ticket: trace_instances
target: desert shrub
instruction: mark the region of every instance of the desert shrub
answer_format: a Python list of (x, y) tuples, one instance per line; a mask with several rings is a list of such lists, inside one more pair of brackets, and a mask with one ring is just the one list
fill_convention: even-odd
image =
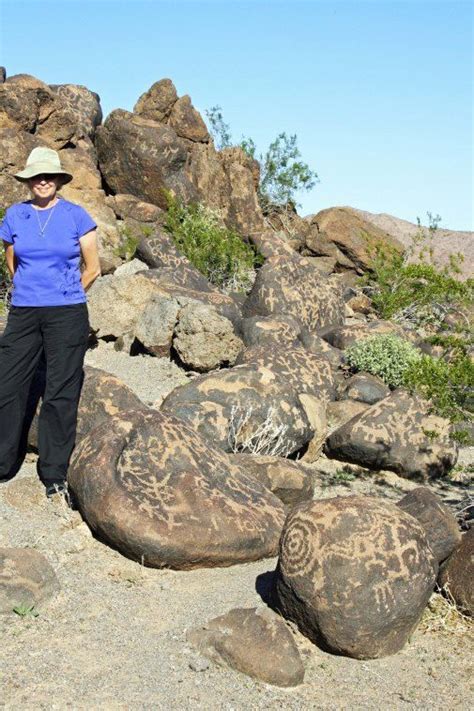
[[(459, 281), (458, 277), (463, 256), (459, 254), (451, 255), (448, 265), (439, 268), (433, 261), (433, 252), (432, 243), (438, 226), (439, 216), (434, 217), (428, 212), (429, 224), (428, 234), (424, 231), (418, 218), (419, 229), (412, 239), (412, 244), (404, 255), (386, 245), (377, 244), (372, 250), (371, 270), (363, 277), (362, 281), (370, 295), (375, 309), (382, 318), (392, 319), (416, 329), (421, 328), (433, 332), (439, 329), (449, 314), (456, 315), (461, 329), (470, 329), (470, 314), (472, 309), (474, 292), (474, 280)], [(409, 257), (416, 257), (417, 263), (408, 263)]]
[(397, 387), (403, 384), (405, 371), (421, 357), (419, 351), (409, 342), (393, 334), (382, 334), (367, 338), (349, 347), (345, 352), (346, 358), (349, 365), (354, 371), (364, 371), (380, 377), (389, 387)]
[(245, 243), (238, 233), (224, 226), (218, 214), (209, 208), (199, 204), (184, 205), (168, 193), (167, 195), (168, 209), (166, 217), (165, 226), (177, 247), (210, 282), (225, 290), (228, 285), (235, 285), (242, 291), (247, 291), (252, 284), (256, 268), (263, 263), (263, 258), (252, 245)]
[(418, 360), (411, 363), (404, 373), (403, 384), (411, 390), (418, 393), (433, 403), (433, 408), (436, 413), (449, 419), (454, 423), (463, 422), (472, 418), (474, 407), (474, 363), (469, 355), (458, 349), (451, 354), (449, 359), (442, 357), (436, 358), (426, 355), (421, 356)]
[(138, 238), (128, 226), (122, 226), (119, 230), (121, 241), (120, 245), (114, 250), (114, 254), (125, 261), (130, 261), (134, 258), (139, 242)]

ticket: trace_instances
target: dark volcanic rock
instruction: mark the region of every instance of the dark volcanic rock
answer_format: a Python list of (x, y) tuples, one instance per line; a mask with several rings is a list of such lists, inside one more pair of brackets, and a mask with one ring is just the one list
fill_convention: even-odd
[(455, 464), (457, 457), (457, 448), (450, 438), (450, 422), (430, 413), (430, 403), (401, 389), (395, 391), (388, 397), (380, 401), (333, 432), (326, 441), (325, 450), (329, 457), (357, 464), (374, 470), (388, 469), (408, 478), (413, 478), (425, 481), (429, 478), (441, 476)]
[(312, 397), (303, 393), (299, 395), (276, 374), (265, 367), (249, 364), (214, 372), (195, 378), (190, 382), (173, 390), (162, 403), (161, 410), (176, 416), (188, 424), (193, 430), (224, 451), (252, 451), (256, 448), (259, 454), (273, 454), (285, 456), (298, 450), (312, 438), (315, 430), (309, 405), (304, 400)]
[(440, 586), (445, 587), (447, 593), (455, 602), (457, 606), (465, 613), (474, 616), (474, 528), (470, 528), (467, 532), (462, 535), (461, 543), (443, 565), (440, 573), (439, 580)]
[(348, 496), (303, 504), (290, 511), (282, 534), (274, 595), (277, 607), (285, 616), (297, 623), (301, 631), (313, 641), (334, 652), (362, 659), (379, 657), (395, 653), (401, 649), (416, 626), (432, 592), (438, 568), (422, 527), (415, 519), (390, 503), (369, 496)]
[(338, 399), (350, 399), (372, 405), (384, 398), (390, 395), (390, 389), (380, 378), (369, 373), (360, 372), (354, 375), (348, 379), (340, 390)]
[(68, 479), (82, 515), (94, 533), (122, 553), (149, 566), (181, 569), (230, 565), (274, 555), (284, 518), (283, 506), (280, 501), (261, 485), (245, 475), (224, 453), (218, 451), (178, 419), (156, 411), (133, 412), (120, 413), (96, 428), (80, 442), (73, 454)]
[(311, 353), (301, 346), (297, 344), (293, 346), (288, 345), (283, 349), (273, 347), (269, 344), (262, 346), (255, 346), (242, 351), (237, 360), (237, 364), (253, 364), (264, 367), (275, 373), (288, 384), (298, 393), (308, 393), (325, 401), (334, 399), (334, 380), (329, 361), (325, 358)]
[(253, 346), (259, 346), (268, 344), (273, 345), (298, 345), (298, 338), (301, 328), (293, 317), (282, 314), (277, 316), (269, 316), (265, 317), (255, 316), (243, 319), (242, 324), (242, 328), (243, 340), (248, 347)]
[(108, 185), (115, 193), (130, 193), (144, 201), (152, 203), (164, 209), (167, 205), (164, 190), (170, 190), (186, 203), (198, 201), (198, 193), (184, 171), (187, 158), (187, 147), (184, 139), (179, 137), (172, 128), (120, 109), (115, 109), (107, 118), (103, 126), (99, 127), (96, 132), (96, 146), (101, 170)]
[(253, 287), (245, 305), (244, 316), (260, 315), (265, 316), (284, 313), (293, 316), (298, 323), (310, 331), (343, 324), (344, 314), (344, 305), (340, 287), (330, 279), (321, 276), (308, 260), (299, 256), (283, 255), (270, 257), (259, 270)]
[(461, 534), (456, 519), (447, 506), (429, 489), (425, 487), (418, 487), (405, 495), (397, 504), (400, 508), (418, 520), (424, 528), (427, 539), (438, 563), (440, 563), (447, 558), (461, 541)]
[(217, 662), (223, 662), (243, 673), (266, 683), (283, 687), (292, 687), (302, 683), (304, 678), (304, 669), (301, 658), (290, 631), (282, 619), (268, 608), (236, 608), (221, 616), (207, 622), (203, 628), (190, 631), (188, 640), (200, 650), (204, 655)]

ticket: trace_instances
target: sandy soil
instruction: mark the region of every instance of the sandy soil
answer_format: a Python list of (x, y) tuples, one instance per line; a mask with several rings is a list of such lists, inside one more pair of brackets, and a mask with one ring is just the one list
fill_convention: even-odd
[[(0, 485), (0, 546), (28, 546), (43, 552), (53, 566), (61, 583), (61, 593), (35, 617), (0, 616), (0, 708), (11, 709), (255, 709), (330, 709), (363, 708), (467, 709), (473, 690), (472, 630), (466, 625), (438, 614), (429, 615), (403, 651), (391, 657), (366, 662), (333, 656), (320, 651), (294, 629), (293, 633), (307, 667), (304, 685), (290, 691), (271, 687), (229, 669), (203, 660), (186, 642), (186, 631), (232, 608), (259, 606), (277, 561), (269, 560), (229, 568), (186, 572), (145, 569), (93, 539), (78, 513), (46, 500), (35, 474), (35, 455), (30, 454), (16, 479)], [(361, 471), (344, 475), (340, 470), (323, 473), (327, 463), (315, 467), (316, 496), (346, 495), (358, 491), (398, 499), (412, 484), (392, 475), (376, 475)], [(88, 354), (89, 361), (124, 377), (145, 401), (154, 401), (176, 384), (182, 376), (156, 362), (145, 365), (156, 370), (149, 390), (142, 392), (137, 373), (144, 365), (135, 359), (103, 355), (107, 349)], [(458, 510), (467, 494), (467, 483), (461, 471), (459, 483), (442, 482), (435, 489)]]

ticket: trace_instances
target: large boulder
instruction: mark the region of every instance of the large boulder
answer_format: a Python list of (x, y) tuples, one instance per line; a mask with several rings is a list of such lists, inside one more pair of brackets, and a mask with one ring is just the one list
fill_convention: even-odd
[(402, 510), (416, 518), (424, 528), (427, 539), (438, 563), (442, 562), (451, 554), (461, 541), (461, 534), (456, 518), (447, 506), (428, 487), (417, 487), (405, 495), (397, 504)]
[[(306, 243), (312, 252), (318, 254), (328, 254), (324, 251), (320, 252), (322, 244), (326, 245), (326, 249), (331, 245), (336, 255), (342, 254), (359, 274), (371, 268), (372, 261), (377, 248), (381, 248), (403, 252), (405, 247), (394, 237), (367, 220), (349, 208), (335, 207), (320, 211), (319, 213), (309, 218), (309, 228), (306, 238)], [(341, 267), (348, 266), (344, 262), (340, 262)]]
[(313, 437), (316, 425), (313, 413), (320, 401), (304, 393), (298, 394), (275, 373), (265, 367), (250, 363), (196, 377), (190, 382), (173, 390), (165, 399), (160, 407), (163, 412), (174, 414), (216, 446), (228, 452), (245, 452), (286, 456), (297, 451)]
[(116, 193), (129, 193), (142, 200), (166, 209), (167, 205), (165, 191), (171, 191), (186, 203), (198, 200), (198, 193), (184, 171), (187, 158), (187, 149), (185, 140), (179, 137), (173, 129), (167, 126), (120, 109), (116, 109), (110, 113), (104, 124), (96, 130), (96, 144), (101, 171), (110, 189)]
[(454, 601), (457, 607), (466, 614), (474, 617), (474, 528), (470, 528), (467, 532), (462, 535), (461, 543), (443, 565), (440, 572), (439, 583), (449, 598)]
[(413, 478), (423, 481), (443, 475), (453, 467), (457, 458), (457, 447), (450, 437), (451, 430), (449, 421), (430, 413), (430, 403), (417, 396), (412, 396), (406, 391), (399, 389), (352, 419), (331, 434), (325, 444), (326, 454), (332, 458), (357, 464), (374, 470), (387, 469), (407, 478)]
[(277, 256), (269, 258), (259, 270), (255, 282), (246, 302), (243, 316), (259, 315), (264, 316), (284, 314), (291, 315), (303, 327), (310, 331), (340, 325), (344, 319), (344, 305), (340, 287), (330, 279), (324, 278), (313, 268), (308, 260), (296, 255), (292, 257), (286, 256)]
[(68, 476), (68, 480), (82, 515), (95, 534), (125, 555), (148, 566), (181, 569), (211, 566), (225, 566), (274, 555), (284, 517), (283, 507), (280, 501), (261, 485), (246, 475), (223, 453), (214, 448), (180, 420), (159, 411), (118, 413), (85, 436), (74, 451)]
[(324, 401), (334, 400), (334, 379), (329, 361), (322, 357), (312, 354), (300, 345), (288, 346), (283, 349), (278, 349), (271, 345), (255, 346), (242, 351), (237, 360), (238, 364), (253, 364), (267, 368), (276, 374), (297, 392), (311, 394)]
[(29, 608), (40, 608), (50, 600), (59, 590), (60, 586), (54, 570), (44, 556), (39, 552), (33, 549), (21, 548), (0, 548), (0, 613), (10, 613), (17, 607), (27, 610)]
[(401, 649), (417, 625), (433, 589), (438, 568), (422, 527), (415, 519), (390, 503), (369, 496), (348, 496), (302, 504), (290, 511), (281, 538), (274, 592), (275, 604), (285, 617), (297, 623), (301, 631), (314, 642), (333, 652), (361, 659), (376, 658), (395, 653)]
[(203, 654), (218, 663), (224, 663), (249, 676), (268, 684), (283, 687), (293, 687), (302, 683), (304, 678), (304, 667), (298, 650), (290, 631), (281, 618), (268, 608), (237, 608), (207, 622), (203, 627), (192, 630), (188, 635), (189, 641)]

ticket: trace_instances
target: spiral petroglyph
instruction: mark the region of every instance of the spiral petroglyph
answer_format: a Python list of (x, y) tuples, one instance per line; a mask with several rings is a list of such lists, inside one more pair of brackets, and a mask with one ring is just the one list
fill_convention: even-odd
[(303, 504), (294, 508), (287, 520), (281, 538), (275, 592), (278, 607), (283, 614), (297, 623), (304, 634), (334, 651), (359, 658), (371, 658), (393, 653), (401, 648), (416, 625), (432, 591), (437, 571), (437, 564), (422, 528), (415, 519), (391, 504), (371, 497), (350, 496)]

